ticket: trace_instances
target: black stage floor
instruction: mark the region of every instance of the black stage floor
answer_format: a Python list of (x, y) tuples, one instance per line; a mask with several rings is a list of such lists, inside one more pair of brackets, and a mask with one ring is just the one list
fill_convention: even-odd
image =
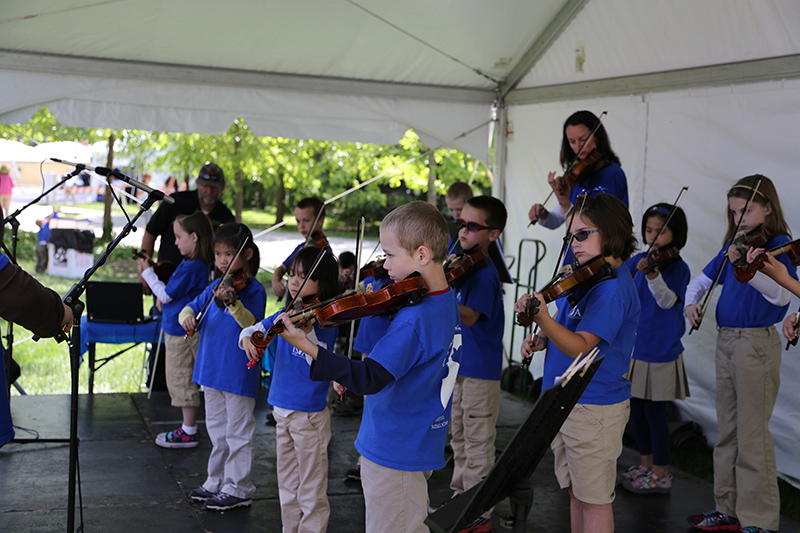
[[(221, 513), (206, 510), (186, 497), (189, 491), (203, 483), (210, 443), (206, 437), (198, 448), (174, 450), (158, 448), (152, 440), (158, 432), (174, 429), (179, 423), (179, 409), (170, 407), (168, 393), (154, 393), (149, 401), (144, 393), (80, 395), (79, 405), (80, 470), (85, 531), (210, 532), (281, 531), (275, 468), (274, 428), (264, 424), (266, 409), (264, 398), (259, 398), (257, 409), (257, 456), (252, 477), (257, 489), (252, 506)], [(67, 530), (68, 466), (69, 449), (66, 444), (10, 443), (0, 449), (0, 532), (54, 532)], [(711, 484), (676, 470), (671, 495), (633, 495), (620, 488), (614, 506), (617, 532), (690, 532), (685, 516), (714, 508)], [(332, 417), (333, 435), (329, 451), (330, 465), (329, 495), (332, 509), (328, 532), (354, 533), (364, 530), (364, 507), (359, 483), (344, 480), (345, 471), (354, 465), (358, 454), (352, 445), (358, 429), (359, 417)], [(548, 453), (532, 477), (535, 503), (528, 520), (528, 531), (569, 531), (569, 501), (566, 492), (558, 489), (552, 469), (552, 454)], [(37, 431), (40, 438), (68, 438), (70, 396), (14, 396), (11, 405), (15, 425)], [(498, 429), (498, 447), (505, 446), (532, 406), (504, 392)], [(432, 502), (441, 502), (449, 497), (450, 466), (433, 474), (429, 483)], [(626, 449), (619, 463), (620, 471), (637, 461), (636, 452)], [(781, 531), (800, 531), (800, 526), (784, 518)], [(508, 505), (504, 502), (495, 509), (496, 516), (509, 513)], [(495, 531), (507, 531), (494, 516)], [(17, 438), (30, 436), (18, 429)]]

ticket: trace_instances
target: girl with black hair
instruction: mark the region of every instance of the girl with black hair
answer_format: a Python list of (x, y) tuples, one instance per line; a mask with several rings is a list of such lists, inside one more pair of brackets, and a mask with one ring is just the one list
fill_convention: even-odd
[(660, 203), (649, 208), (642, 217), (642, 241), (653, 250), (648, 256), (646, 251), (636, 255), (626, 262), (634, 275), (634, 280), (639, 296), (641, 312), (634, 351), (627, 376), (631, 383), (631, 419), (641, 458), (641, 465), (630, 467), (623, 477), (623, 487), (635, 493), (666, 493), (670, 492), (672, 476), (667, 472), (670, 461), (670, 437), (666, 408), (669, 401), (686, 399), (689, 394), (681, 341), (685, 328), (682, 305), (691, 271), (679, 254), (687, 239), (687, 223), (684, 211), (676, 205), (670, 219), (673, 205)]

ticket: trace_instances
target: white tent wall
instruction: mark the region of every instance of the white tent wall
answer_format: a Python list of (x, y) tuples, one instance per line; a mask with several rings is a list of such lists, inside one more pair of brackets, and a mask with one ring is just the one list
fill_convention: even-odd
[[(508, 110), (513, 132), (509, 141), (505, 199), (511, 223), (504, 233), (504, 248), (515, 255), (520, 238), (537, 238), (545, 242), (549, 253), (539, 272), (539, 285), (551, 276), (565, 227), (552, 231), (539, 227), (526, 228), (527, 213), (532, 203), (541, 202), (548, 195), (547, 172), (559, 169), (558, 156), (562, 122), (575, 110), (609, 111), (604, 123), (628, 178), (630, 203), (637, 236), (641, 236), (640, 221), (644, 209), (657, 202), (673, 202), (682, 186), (690, 186), (681, 203), (689, 222), (689, 239), (682, 255), (696, 276), (721, 247), (725, 229), (726, 192), (735, 180), (758, 172), (772, 178), (779, 192), (788, 224), (798, 232), (800, 227), (800, 212), (791, 207), (800, 203), (797, 175), (800, 161), (795, 132), (800, 121), (800, 80), (697, 89), (618, 98), (513, 106)], [(685, 417), (699, 422), (711, 443), (716, 443), (716, 421), (714, 396), (715, 298), (699, 331), (683, 337), (692, 397), (678, 404)], [(781, 374), (783, 383), (770, 425), (774, 437), (779, 472), (796, 485), (800, 485), (800, 453), (796, 444), (800, 438), (800, 347), (784, 353)], [(521, 332), (515, 333), (515, 346), (506, 346), (518, 361)], [(524, 279), (534, 259), (529, 252), (522, 257)], [(541, 355), (531, 368), (535, 376), (541, 375)], [(513, 304), (513, 291), (507, 291), (506, 308)], [(797, 311), (798, 301), (793, 297), (789, 312)], [(507, 320), (506, 343), (510, 338), (511, 320)]]

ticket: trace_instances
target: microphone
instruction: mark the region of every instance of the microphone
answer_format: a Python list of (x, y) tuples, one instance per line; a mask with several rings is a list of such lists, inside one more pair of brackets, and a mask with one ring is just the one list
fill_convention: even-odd
[(193, 214), (195, 210), (192, 205), (184, 201), (165, 194), (161, 191), (154, 189), (143, 183), (128, 176), (117, 170), (104, 167), (97, 167), (93, 170), (98, 174), (105, 176), (112, 176), (125, 182), (132, 186), (153, 196), (157, 200), (162, 200), (174, 206), (180, 213), (188, 215)]
[(155, 200), (161, 200), (173, 205), (180, 213), (189, 215), (194, 213), (195, 209), (192, 205), (184, 201), (165, 194), (161, 191), (153, 189), (145, 184), (127, 176), (121, 172), (117, 170), (110, 169), (106, 167), (92, 167), (88, 165), (76, 163), (55, 158), (49, 158), (53, 161), (73, 166), (80, 170), (89, 170), (104, 176), (113, 176), (125, 182), (134, 187), (154, 196)]

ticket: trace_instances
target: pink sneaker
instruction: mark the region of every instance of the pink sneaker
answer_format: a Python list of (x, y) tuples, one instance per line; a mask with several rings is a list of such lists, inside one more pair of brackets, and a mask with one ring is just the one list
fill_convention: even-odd
[(190, 435), (184, 432), (181, 427), (177, 429), (169, 432), (161, 433), (156, 437), (155, 442), (158, 446), (166, 448), (193, 448), (199, 446), (199, 434)]

